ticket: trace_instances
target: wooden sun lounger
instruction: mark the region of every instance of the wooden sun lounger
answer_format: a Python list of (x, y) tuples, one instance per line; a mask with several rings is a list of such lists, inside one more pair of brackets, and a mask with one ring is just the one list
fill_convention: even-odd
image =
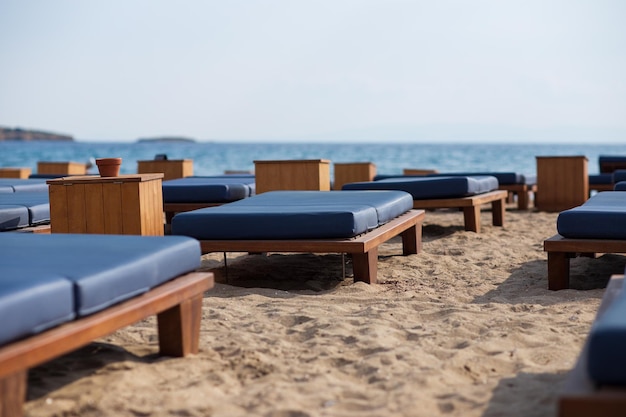
[(465, 230), (480, 233), (481, 225), (480, 217), (481, 205), (491, 203), (492, 207), (492, 224), (495, 226), (504, 226), (505, 205), (508, 193), (506, 190), (496, 190), (490, 192), (466, 197), (446, 199), (438, 199), (414, 200), (413, 208), (420, 209), (458, 208), (463, 210), (464, 218)]
[(378, 246), (396, 236), (401, 235), (403, 247), (403, 255), (416, 254), (422, 250), (422, 225), (425, 214), (424, 210), (411, 210), (406, 213), (381, 226), (353, 238), (337, 239), (270, 240), (201, 240), (200, 244), (202, 253), (217, 252), (249, 252), (253, 253), (274, 252), (329, 253), (347, 253), (352, 255), (354, 277), (354, 281), (361, 281), (372, 284), (377, 283)]
[(559, 290), (569, 288), (570, 268), (570, 259), (579, 256), (595, 257), (596, 253), (626, 253), (626, 240), (592, 239), (579, 239), (565, 238), (558, 234), (544, 241), (544, 251), (548, 253), (548, 288), (551, 290)]
[(94, 314), (67, 323), (30, 337), (0, 347), (0, 416), (5, 417), (21, 416), (26, 393), (28, 369), (72, 351), (110, 333), (155, 314), (158, 320), (159, 344), (159, 354), (170, 356), (184, 356), (198, 352), (203, 292), (213, 287), (213, 273), (192, 272), (169, 281), (143, 294)]
[[(619, 417), (626, 415), (626, 387), (596, 387), (588, 375), (587, 368), (588, 343), (586, 342), (575, 366), (566, 379), (563, 390), (559, 397), (558, 404), (558, 417), (586, 417), (590, 416)], [(596, 321), (600, 317), (619, 293), (623, 286), (624, 275), (614, 275), (608, 284), (596, 317)]]

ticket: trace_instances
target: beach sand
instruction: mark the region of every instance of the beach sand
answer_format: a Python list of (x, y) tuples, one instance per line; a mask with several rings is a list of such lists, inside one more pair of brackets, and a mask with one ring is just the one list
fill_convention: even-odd
[(227, 272), (220, 253), (203, 256), (203, 269), (214, 271), (218, 284), (205, 296), (199, 354), (185, 358), (158, 357), (155, 318), (136, 323), (78, 351), (34, 369), (29, 376), (29, 392), (25, 410), (28, 416), (253, 416), (278, 417), (333, 416), (555, 416), (557, 396), (568, 371), (573, 367), (593, 320), (609, 275), (623, 272), (626, 257), (606, 254), (599, 259), (573, 259), (571, 290), (547, 291), (547, 258), (541, 242), (555, 233), (556, 213), (521, 212), (508, 207), (504, 227), (491, 227), (491, 213), (482, 212), (483, 233), (464, 232), (460, 211), (428, 211), (423, 228), (424, 248), (420, 254), (403, 257), (398, 238), (381, 247), (378, 265), (379, 285), (352, 282), (349, 262), (343, 281), (342, 255), (281, 254), (259, 255), (229, 254)]

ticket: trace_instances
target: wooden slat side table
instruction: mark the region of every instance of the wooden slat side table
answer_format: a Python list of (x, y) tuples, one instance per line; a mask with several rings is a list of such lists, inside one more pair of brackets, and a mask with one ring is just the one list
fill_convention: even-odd
[(74, 162), (54, 162), (40, 161), (37, 165), (37, 173), (40, 174), (65, 175), (85, 175), (87, 172), (87, 168), (86, 164), (82, 163)]
[(51, 224), (51, 233), (126, 234), (164, 236), (162, 184), (163, 173), (152, 174), (139, 174), (121, 175), (116, 177), (80, 176), (65, 177), (47, 181), (49, 192)]
[(376, 174), (376, 167), (374, 163), (368, 162), (356, 162), (352, 163), (334, 163), (334, 179), (333, 190), (341, 190), (343, 185), (347, 183), (358, 182), (364, 182), (373, 181)]
[(537, 172), (537, 191), (535, 205), (538, 210), (555, 212), (569, 209), (583, 204), (589, 198), (588, 169), (588, 159), (584, 156), (536, 156)]
[(330, 191), (330, 160), (318, 159), (320, 160), (290, 160), (268, 161), (254, 161), (255, 165), (255, 185), (257, 194), (269, 191), (280, 190), (307, 190)]
[(31, 173), (31, 168), (8, 167), (4, 167), (0, 169), (0, 178), (11, 178), (28, 179)]
[(164, 175), (163, 181), (168, 180), (182, 178), (190, 176), (193, 176), (193, 160), (189, 159), (185, 159), (181, 160), (147, 160), (137, 161), (138, 165), (137, 171), (139, 174), (150, 173), (163, 173)]

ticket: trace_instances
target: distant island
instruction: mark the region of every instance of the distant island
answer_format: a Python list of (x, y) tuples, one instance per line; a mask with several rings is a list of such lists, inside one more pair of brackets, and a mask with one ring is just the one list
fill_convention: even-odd
[(197, 142), (194, 139), (182, 137), (172, 137), (164, 136), (166, 137), (144, 138), (140, 138), (136, 141), (139, 142), (186, 142), (193, 143)]
[(0, 141), (75, 141), (72, 136), (36, 130), (17, 128), (0, 127)]

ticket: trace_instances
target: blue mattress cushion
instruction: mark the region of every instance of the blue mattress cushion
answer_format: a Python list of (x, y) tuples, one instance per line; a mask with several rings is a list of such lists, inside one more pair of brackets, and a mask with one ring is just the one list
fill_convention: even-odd
[(255, 180), (253, 176), (246, 175), (238, 176), (228, 176), (201, 177), (188, 177), (172, 180), (164, 181), (162, 186), (163, 192), (163, 199), (165, 203), (224, 203), (238, 200), (249, 197), (255, 194)]
[(604, 162), (605, 163), (626, 163), (626, 156), (604, 155), (599, 155), (598, 160), (600, 171), (600, 172), (604, 172), (602, 170)]
[(614, 187), (614, 191), (626, 191), (626, 181), (622, 181), (615, 183)]
[(377, 181), (352, 183), (344, 184), (342, 190), (398, 190), (405, 191), (411, 194), (414, 200), (427, 199), (437, 199), (465, 197), (484, 193), (498, 189), (498, 180), (492, 176), (479, 176), (473, 177), (452, 176), (448, 177), (407, 177), (382, 179)]
[(0, 187), (9, 187), (15, 192), (48, 192), (48, 186), (45, 180), (35, 179), (27, 179), (5, 178), (0, 178)]
[(4, 270), (12, 271), (21, 268), (25, 274), (36, 277), (52, 274), (64, 277), (73, 283), (75, 311), (78, 316), (90, 314), (137, 295), (180, 274), (196, 269), (200, 264), (200, 250), (198, 241), (180, 236), (151, 236), (72, 234), (41, 234), (1, 233), (0, 238), (0, 275), (4, 275)]
[(523, 184), (532, 185), (536, 184), (536, 175), (529, 175), (513, 172), (453, 172), (451, 173), (440, 173), (421, 175), (379, 175), (375, 176), (374, 180), (378, 180), (390, 178), (422, 177), (431, 177), (454, 176), (492, 176), (497, 178), (499, 185), (510, 185)]
[(29, 213), (27, 208), (23, 205), (0, 204), (0, 232), (22, 228), (29, 226)]
[(612, 177), (613, 183), (621, 182), (622, 181), (626, 181), (626, 170), (622, 169), (617, 169), (619, 170), (615, 170), (612, 174)]
[(557, 218), (557, 230), (559, 234), (567, 238), (608, 239), (626, 239), (626, 192), (618, 191), (606, 191), (595, 194), (584, 203), (582, 205), (560, 212)]
[(0, 317), (4, 318), (0, 331), (0, 345), (12, 340), (28, 336), (73, 319), (75, 315), (73, 284), (64, 277), (53, 272), (45, 272), (34, 274), (22, 265), (9, 266), (4, 264), (0, 264)]
[[(0, 219), (7, 221), (7, 225), (11, 223), (7, 217), (9, 212), (5, 213), (5, 208), (20, 206), (25, 207), (27, 214), (26, 223), (18, 227), (33, 226), (50, 222), (50, 208), (48, 191), (44, 192), (22, 192), (7, 194), (0, 193)], [(5, 223), (0, 220), (0, 230), (4, 230), (1, 225)]]
[(172, 234), (189, 236), (202, 240), (226, 240), (249, 239), (277, 240), (284, 239), (349, 238), (373, 229), (394, 217), (411, 209), (412, 199), (409, 194), (396, 192), (387, 193), (383, 192), (372, 193), (370, 192), (348, 193), (340, 191), (272, 191), (221, 206), (201, 209), (177, 214), (172, 221)]
[(590, 378), (598, 384), (611, 384), (626, 385), (626, 292), (622, 289), (620, 293), (607, 309), (595, 322), (590, 332), (589, 339), (587, 363)]
[(590, 185), (596, 185), (613, 184), (613, 174), (607, 173), (609, 174), (606, 173), (602, 174), (592, 174), (588, 175), (588, 180)]

